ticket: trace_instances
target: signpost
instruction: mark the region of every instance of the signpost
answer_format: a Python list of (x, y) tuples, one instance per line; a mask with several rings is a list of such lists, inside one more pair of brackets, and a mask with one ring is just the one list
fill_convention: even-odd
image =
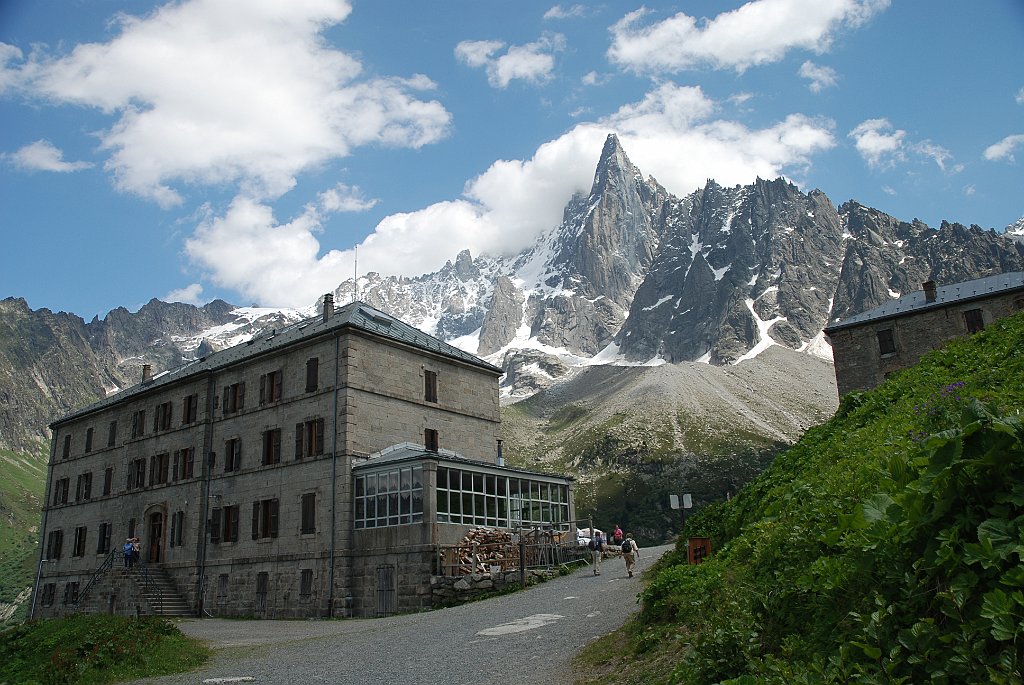
[(682, 534), (685, 524), (686, 510), (692, 508), (692, 499), (690, 494), (686, 493), (681, 496), (682, 501), (680, 503), (680, 495), (670, 494), (670, 507), (675, 510), (679, 510), (681, 518), (681, 527), (680, 534)]

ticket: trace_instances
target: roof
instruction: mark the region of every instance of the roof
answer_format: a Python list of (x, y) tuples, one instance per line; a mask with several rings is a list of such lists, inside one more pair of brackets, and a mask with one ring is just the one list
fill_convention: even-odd
[(488, 470), (499, 471), (538, 477), (542, 477), (564, 481), (571, 481), (575, 479), (564, 475), (533, 471), (505, 466), (500, 466), (494, 463), (466, 458), (453, 451), (443, 449), (435, 451), (426, 450), (423, 446), (412, 443), (401, 443), (371, 455), (365, 460), (353, 465), (353, 471), (369, 469), (386, 465), (399, 464), (420, 461), (426, 459), (436, 460), (440, 462), (472, 466), (478, 469), (484, 468)]
[(502, 373), (501, 369), (473, 355), (415, 328), (384, 312), (359, 301), (355, 301), (336, 309), (325, 323), (321, 314), (278, 329), (266, 331), (248, 341), (217, 352), (156, 375), (149, 382), (137, 384), (81, 409), (72, 412), (53, 422), (51, 426), (91, 413), (160, 387), (171, 385), (198, 374), (218, 371), (254, 357), (292, 346), (301, 342), (340, 330), (357, 330), (458, 361), (498, 375)]
[(926, 301), (924, 290), (919, 290), (838, 322), (825, 328), (826, 334), (867, 323), (925, 311), (1014, 291), (1024, 289), (1024, 272), (1008, 272), (969, 281), (937, 287), (935, 299), (930, 302)]

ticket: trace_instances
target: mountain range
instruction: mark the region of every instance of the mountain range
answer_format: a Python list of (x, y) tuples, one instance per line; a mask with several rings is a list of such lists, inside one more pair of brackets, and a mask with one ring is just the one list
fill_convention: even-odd
[[(684, 198), (676, 197), (630, 162), (616, 135), (608, 135), (588, 195), (578, 194), (567, 203), (561, 224), (541, 234), (529, 248), (516, 255), (474, 257), (466, 250), (436, 272), (415, 277), (383, 276), (373, 272), (341, 282), (333, 293), (336, 303), (358, 298), (503, 367), (502, 395), (506, 402), (522, 399), (593, 366), (653, 366), (694, 362), (725, 367), (757, 356), (773, 345), (830, 360), (831, 351), (821, 331), (825, 325), (916, 289), (926, 280), (949, 283), (1005, 271), (1024, 271), (1024, 219), (1003, 233), (944, 222), (936, 230), (917, 220), (905, 222), (851, 200), (837, 207), (818, 189), (805, 193), (783, 178), (727, 188), (712, 181)], [(58, 415), (139, 381), (143, 363), (156, 372), (313, 314), (320, 302), (298, 310), (240, 308), (218, 300), (201, 307), (153, 300), (133, 314), (122, 307), (88, 323), (72, 314), (30, 309), (24, 300), (9, 298), (0, 302), (0, 448), (35, 451), (46, 444), (46, 424)]]

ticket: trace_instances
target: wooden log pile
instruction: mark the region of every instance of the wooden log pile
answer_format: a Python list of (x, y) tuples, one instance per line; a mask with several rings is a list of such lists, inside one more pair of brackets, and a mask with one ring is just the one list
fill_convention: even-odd
[(482, 527), (471, 529), (460, 542), (457, 548), (457, 575), (466, 575), (476, 573), (490, 573), (490, 566), (500, 566), (503, 571), (517, 567), (518, 556), (513, 540), (512, 531), (494, 528)]

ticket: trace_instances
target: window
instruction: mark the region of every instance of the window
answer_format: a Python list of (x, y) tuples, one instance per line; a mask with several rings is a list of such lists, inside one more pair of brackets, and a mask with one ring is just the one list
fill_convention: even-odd
[(171, 428), (173, 406), (171, 402), (165, 402), (157, 405), (155, 409), (153, 425), (154, 432), (161, 430), (167, 430)]
[(78, 476), (76, 487), (76, 496), (75, 501), (78, 502), (91, 499), (91, 494), (92, 472), (86, 472)]
[(189, 425), (195, 423), (198, 418), (198, 394), (193, 394), (183, 398), (182, 407), (182, 425)]
[(134, 460), (129, 464), (129, 468), (127, 482), (127, 489), (141, 488), (145, 486), (145, 481), (146, 461), (143, 457)]
[(144, 435), (145, 423), (145, 409), (139, 410), (133, 413), (132, 419), (131, 436), (133, 439)]
[(314, 357), (309, 359), (306, 364), (306, 383), (305, 388), (306, 392), (312, 392), (318, 389), (319, 374), (318, 369), (318, 358)]
[(272, 429), (263, 432), (262, 437), (262, 465), (269, 465), (277, 464), (280, 462), (281, 450), (281, 429)]
[(324, 419), (320, 418), (296, 424), (295, 441), (295, 458), (300, 459), (307, 456), (323, 455), (324, 444)]
[(55, 598), (56, 583), (48, 583), (43, 586), (41, 601), (42, 606), (46, 606), (48, 607), (53, 605)]
[(424, 434), (424, 446), (427, 451), (437, 452), (439, 448), (439, 438), (438, 431), (434, 429), (425, 429)]
[(279, 504), (277, 499), (268, 499), (265, 500), (253, 502), (252, 515), (252, 539), (269, 538), (276, 538), (278, 534)]
[(437, 373), (429, 370), (424, 370), (424, 401), (432, 403), (438, 403), (437, 388)]
[(439, 467), (437, 478), (437, 521), (443, 523), (513, 527), (522, 524), (548, 524), (568, 521), (568, 487), (563, 484), (546, 482)]
[(184, 511), (179, 510), (170, 517), (171, 523), (170, 530), (169, 543), (170, 547), (182, 546), (183, 542), (184, 516)]
[(62, 453), (62, 458), (66, 459), (69, 458), (71, 449), (71, 435), (69, 434), (64, 437), (64, 441)]
[(49, 533), (47, 544), (47, 560), (59, 560), (62, 552), (63, 534), (63, 530), (54, 530)]
[(73, 605), (78, 603), (79, 591), (79, 582), (75, 581), (66, 584), (65, 587), (63, 603), (66, 605)]
[(112, 526), (109, 522), (100, 523), (98, 538), (96, 554), (105, 554), (110, 552), (111, 548)]
[(108, 496), (111, 494), (112, 488), (113, 471), (114, 471), (113, 467), (107, 467), (104, 472), (103, 496)]
[(245, 382), (225, 386), (223, 394), (223, 412), (225, 415), (241, 411), (244, 407)]
[(235, 505), (219, 508), (213, 508), (211, 511), (211, 517), (209, 522), (210, 538), (210, 543), (231, 542), (237, 542), (238, 538), (239, 516), (239, 507)]
[(896, 348), (892, 329), (886, 329), (877, 332), (877, 336), (880, 355), (884, 357), (896, 354)]
[(301, 534), (311, 534), (316, 532), (316, 525), (315, 516), (316, 512), (315, 505), (315, 493), (304, 493), (301, 498), (301, 525), (300, 530)]
[(128, 533), (128, 537), (135, 537), (136, 535), (137, 520), (134, 518), (130, 518), (129, 520)]
[(192, 478), (194, 471), (194, 448), (187, 448), (174, 451), (172, 475), (174, 481)]
[(150, 486), (168, 483), (170, 457), (167, 452), (151, 456), (150, 465), (150, 479), (149, 484)]
[(85, 452), (88, 453), (92, 451), (93, 437), (94, 429), (91, 427), (86, 430)]
[(55, 482), (53, 500), (54, 505), (66, 504), (68, 502), (69, 494), (69, 478), (65, 478), (59, 479)]
[(308, 598), (312, 595), (313, 569), (302, 569), (300, 572), (300, 597)]
[(223, 542), (237, 542), (239, 538), (239, 522), (240, 518), (238, 505), (223, 507), (223, 515), (222, 538)]
[(279, 401), (282, 396), (282, 380), (283, 376), (282, 371), (278, 370), (260, 376), (260, 391), (259, 404), (262, 405)]
[(261, 572), (257, 573), (255, 612), (265, 612), (267, 598), (269, 574), (266, 572)]
[(414, 465), (355, 477), (355, 528), (371, 528), (422, 522), (423, 518), (423, 493), (422, 466)]
[(79, 557), (84, 556), (86, 547), (87, 527), (82, 526), (80, 527), (76, 527), (74, 536), (73, 555), (75, 557)]
[(107, 447), (114, 447), (116, 443), (117, 431), (117, 420), (111, 421), (108, 427), (108, 434)]
[(229, 574), (220, 574), (218, 577), (217, 596), (218, 603), (225, 603), (227, 600), (229, 584)]
[(966, 310), (963, 313), (966, 326), (968, 333), (975, 333), (984, 329), (984, 319), (982, 310), (979, 308)]
[(225, 463), (224, 472), (238, 471), (241, 467), (241, 444), (239, 438), (233, 438), (225, 441)]

